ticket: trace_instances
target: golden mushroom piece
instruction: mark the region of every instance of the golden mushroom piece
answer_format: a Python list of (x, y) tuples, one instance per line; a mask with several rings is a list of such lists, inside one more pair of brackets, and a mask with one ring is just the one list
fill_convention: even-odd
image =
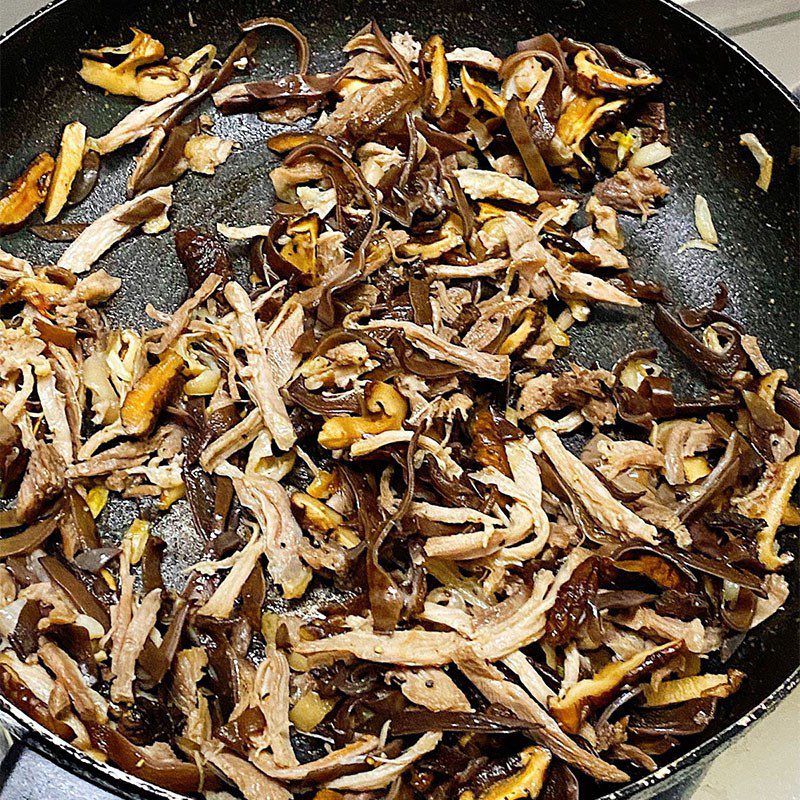
[(549, 751), (541, 747), (531, 746), (520, 752), (516, 757), (518, 764), (514, 772), (509, 776), (492, 783), (486, 790), (476, 792), (470, 789), (463, 792), (459, 795), (459, 800), (520, 800), (537, 798), (545, 784), (548, 770), (551, 760), (551, 755)]
[[(165, 53), (163, 44), (143, 31), (133, 28), (133, 39), (126, 45), (82, 51), (82, 66), (79, 74), (84, 81), (101, 88), (112, 94), (136, 97), (147, 102), (155, 102), (185, 89), (189, 83), (189, 75), (176, 67), (165, 64), (154, 64), (164, 59)], [(125, 56), (121, 62), (113, 64), (109, 57)]]
[(554, 698), (550, 703), (550, 712), (558, 721), (564, 730), (570, 733), (577, 733), (590, 710), (610, 701), (625, 685), (636, 682), (639, 678), (668, 663), (683, 650), (683, 642), (673, 641), (666, 644), (648, 649), (622, 662), (611, 662), (590, 678), (582, 680), (572, 686), (563, 697)]
[(372, 435), (391, 430), (399, 430), (408, 413), (408, 403), (393, 386), (385, 383), (373, 383), (366, 389), (366, 412), (365, 416), (337, 417), (327, 420), (323, 425), (318, 437), (319, 443), (326, 448), (334, 450), (348, 447), (366, 435)]
[(640, 89), (660, 84), (662, 78), (643, 69), (636, 69), (636, 75), (632, 76), (614, 70), (600, 63), (598, 55), (589, 49), (579, 51), (575, 56), (574, 62), (578, 78), (582, 80), (585, 88), (594, 91), (606, 91), (610, 90), (625, 91)]
[(52, 156), (45, 152), (40, 154), (32, 161), (23, 174), (11, 183), (8, 189), (0, 199), (0, 235), (10, 233), (19, 228), (25, 221), (47, 197), (48, 190), (55, 163)]
[(158, 363), (150, 367), (139, 379), (125, 398), (121, 411), (121, 419), (125, 432), (134, 436), (145, 436), (152, 430), (159, 415), (169, 400), (175, 387), (184, 362), (177, 352), (170, 350), (163, 355)]

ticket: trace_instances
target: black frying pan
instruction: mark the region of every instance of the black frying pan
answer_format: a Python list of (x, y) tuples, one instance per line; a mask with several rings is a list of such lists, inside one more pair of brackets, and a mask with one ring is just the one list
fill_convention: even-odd
[[(732, 313), (761, 339), (767, 359), (797, 375), (798, 347), (800, 190), (797, 167), (788, 162), (800, 128), (800, 107), (773, 77), (724, 37), (687, 12), (663, 0), (498, 0), (488, 3), (368, 0), (285, 0), (281, 4), (243, 0), (59, 0), (0, 39), (0, 178), (14, 178), (40, 150), (55, 148), (63, 124), (78, 118), (97, 136), (130, 110), (129, 102), (84, 86), (77, 76), (77, 49), (127, 41), (127, 26), (136, 25), (161, 38), (170, 53), (187, 53), (210, 41), (224, 54), (237, 38), (236, 21), (273, 13), (295, 22), (311, 39), (314, 67), (321, 70), (341, 63), (340, 46), (372, 16), (388, 31), (408, 30), (419, 38), (438, 31), (450, 44), (483, 46), (501, 54), (512, 50), (516, 41), (546, 31), (614, 45), (647, 62), (666, 78), (674, 156), (663, 169), (672, 192), (664, 208), (648, 224), (626, 221), (633, 275), (663, 282), (676, 302), (708, 302), (719, 279), (730, 288)], [(800, 615), (797, 560), (790, 581), (795, 589), (785, 609), (749, 637), (730, 665), (746, 671), (749, 677), (741, 691), (725, 703), (704, 738), (672, 751), (666, 768), (619, 788), (596, 788), (581, 795), (609, 800), (685, 797), (712, 758), (750, 723), (767, 713), (800, 681)], [(211, 179), (189, 174), (176, 185), (172, 231), (183, 225), (244, 224), (269, 221), (273, 198), (267, 172), (277, 161), (263, 143), (276, 128), (247, 115), (220, 119), (214, 129), (244, 145)], [(97, 783), (112, 792), (97, 797), (168, 798), (177, 797), (83, 756), (25, 717), (0, 696), (0, 714), (23, 739), (0, 798), (91, 797)], [(182, 299), (186, 282), (169, 234), (126, 240), (102, 259), (103, 267), (123, 278), (123, 290), (108, 307), (113, 323), (142, 325), (145, 301), (171, 311)], [(596, 307), (593, 323), (575, 332), (572, 357), (609, 367), (619, 355), (652, 342), (664, 351), (648, 308), (629, 312)], [(87, 201), (67, 214), (65, 221), (90, 221), (123, 198), (125, 177), (134, 151), (130, 148), (105, 159), (100, 184)], [(178, 555), (171, 565), (173, 581), (180, 581), (181, 567), (195, 560), (200, 547), (187, 514), (178, 505), (161, 523), (158, 532)], [(692, 251), (676, 256), (679, 244), (694, 236), (692, 206), (696, 192), (708, 198), (722, 243), (719, 253)], [(737, 144), (740, 133), (754, 131), (776, 159), (773, 183), (768, 195), (755, 188), (756, 162)], [(64, 246), (44, 243), (23, 232), (3, 239), (2, 246), (39, 263), (53, 263)], [(291, 45), (277, 35), (259, 51), (260, 73), (285, 71), (293, 57)], [(134, 515), (134, 507), (117, 507), (109, 535), (124, 530)], [(687, 366), (660, 359), (673, 373)]]

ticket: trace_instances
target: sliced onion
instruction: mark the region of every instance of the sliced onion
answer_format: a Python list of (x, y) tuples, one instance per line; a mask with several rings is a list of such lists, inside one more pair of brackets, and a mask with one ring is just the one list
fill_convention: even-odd
[(628, 168), (640, 168), (649, 167), (662, 162), (672, 156), (671, 148), (658, 141), (655, 141), (639, 149), (630, 159), (628, 163)]
[(228, 225), (224, 223), (217, 223), (217, 232), (228, 239), (237, 240), (243, 240), (266, 236), (269, 234), (271, 225), (255, 224), (243, 227), (239, 227)]
[(677, 252), (679, 254), (690, 249), (699, 249), (709, 251), (717, 251), (719, 247), (702, 239), (691, 239), (680, 246)]
[(759, 175), (756, 181), (756, 185), (764, 191), (768, 191), (772, 177), (773, 159), (753, 132), (740, 135), (739, 143), (749, 149), (758, 163), (759, 167)]
[(697, 194), (695, 198), (694, 210), (695, 218), (695, 224), (702, 240), (710, 244), (717, 245), (719, 240), (711, 215), (710, 209), (707, 201), (702, 195)]

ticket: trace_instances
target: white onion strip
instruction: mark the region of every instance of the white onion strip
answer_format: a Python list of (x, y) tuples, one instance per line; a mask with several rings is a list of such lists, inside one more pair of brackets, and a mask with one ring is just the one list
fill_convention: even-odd
[(756, 181), (756, 185), (764, 191), (768, 191), (772, 176), (773, 162), (773, 158), (767, 151), (754, 133), (745, 133), (740, 136), (739, 143), (748, 148), (756, 160), (759, 166), (759, 175)]
[(658, 141), (656, 141), (642, 147), (631, 157), (628, 163), (628, 167), (639, 168), (649, 167), (662, 162), (672, 156), (671, 148)]
[(694, 211), (696, 227), (702, 239), (710, 244), (717, 245), (719, 240), (711, 215), (710, 209), (707, 200), (702, 195), (697, 194), (695, 198)]

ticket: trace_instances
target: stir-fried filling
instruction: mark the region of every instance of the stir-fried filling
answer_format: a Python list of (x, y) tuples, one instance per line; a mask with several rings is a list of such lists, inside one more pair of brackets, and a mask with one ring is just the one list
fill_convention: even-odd
[[(617, 212), (648, 217), (669, 194), (654, 168), (671, 155), (660, 76), (615, 48), (538, 34), (507, 56), (433, 35), (425, 42), (368, 24), (346, 44), (340, 69), (314, 74), (308, 40), (289, 21), (265, 17), (242, 24), (242, 39), (221, 62), (213, 45), (167, 59), (162, 44), (138, 29), (128, 45), (82, 51), (85, 82), (144, 101), (109, 131), (92, 137), (79, 120), (66, 125), (55, 153), (38, 156), (0, 199), (0, 233), (17, 230), (42, 206), (36, 236), (68, 243), (55, 265), (37, 265), (0, 250), (0, 489), (0, 690), (28, 714), (77, 747), (170, 790), (202, 794), (223, 788), (248, 800), (314, 800), (578, 798), (577, 773), (617, 783), (648, 769), (682, 737), (699, 735), (746, 676), (727, 663), (748, 632), (780, 609), (788, 595), (780, 527), (800, 523), (791, 495), (800, 475), (800, 397), (725, 309), (725, 287), (708, 307), (668, 309), (664, 288), (637, 274), (623, 250), (628, 231)], [(216, 225), (228, 240), (250, 241), (249, 276), (238, 281), (230, 247), (202, 220), (173, 234), (189, 290), (173, 310), (147, 306), (143, 329), (112, 328), (100, 308), (126, 287), (97, 264), (122, 238), (168, 230), (175, 183), (189, 170), (212, 177), (239, 148), (214, 132), (210, 104), (223, 114), (254, 114), (286, 128), (266, 143), (282, 162), (269, 173), (277, 198), (272, 221), (249, 217), (246, 206)], [(653, 301), (658, 331), (712, 384), (702, 395), (679, 395), (651, 349), (632, 352), (613, 365), (567, 363), (571, 326), (588, 323), (597, 302), (637, 316)], [(141, 140), (125, 196), (95, 220), (52, 222), (92, 193), (103, 156)], [(259, 34), (278, 26), (298, 51), (294, 72), (266, 80), (254, 75)], [(185, 508), (203, 548), (188, 571), (174, 575), (184, 535), (170, 536), (172, 505)], [(718, 242), (708, 204), (697, 195), (696, 227), (710, 247)], [(762, 189), (770, 181), (762, 147), (746, 136), (762, 167)], [(107, 506), (127, 509), (109, 524)]]

